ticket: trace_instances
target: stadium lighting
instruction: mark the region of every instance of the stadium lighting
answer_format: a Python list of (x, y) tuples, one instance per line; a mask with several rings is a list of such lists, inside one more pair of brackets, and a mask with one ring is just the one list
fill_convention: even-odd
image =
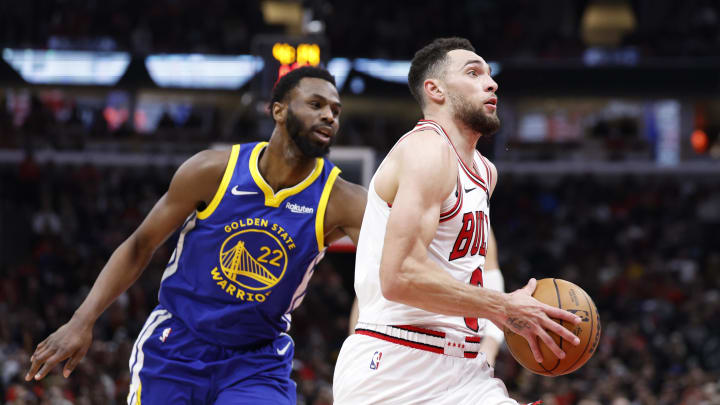
[(169, 54), (167, 55), (151, 55), (147, 57), (145, 62), (149, 75), (156, 84), (161, 87), (195, 88), (237, 90), (249, 81), (264, 65), (262, 58), (249, 55), (235, 55), (231, 56), (217, 55), (185, 54)]
[(130, 54), (123, 52), (102, 52), (51, 50), (18, 49), (4, 48), (2, 54), (3, 59), (29, 83), (36, 84), (85, 85), (95, 85), (110, 86), (116, 84), (125, 72), (130, 62)]

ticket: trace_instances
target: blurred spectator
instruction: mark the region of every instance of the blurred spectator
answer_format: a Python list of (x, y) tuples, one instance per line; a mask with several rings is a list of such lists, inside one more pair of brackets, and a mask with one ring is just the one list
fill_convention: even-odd
[(59, 215), (53, 210), (50, 194), (46, 192), (42, 194), (41, 201), (42, 207), (33, 215), (32, 222), (32, 228), (34, 232), (39, 235), (48, 234), (58, 235), (62, 229)]
[[(409, 59), (412, 53), (438, 36), (456, 35), (469, 38), (485, 57), (495, 59), (560, 59), (581, 57), (585, 48), (580, 37), (580, 21), (589, 1), (555, 0), (551, 8), (545, 3), (526, 0), (458, 1), (451, 6), (427, 0), (410, 2), (405, 1), (339, 2), (320, 0), (301, 2), (312, 18), (324, 21), (334, 56)], [(253, 35), (284, 32), (284, 28), (264, 23), (260, 0), (245, 1), (217, 0), (200, 2), (193, 0), (159, 0), (148, 4), (137, 0), (94, 2), (57, 1), (25, 2), (22, 7), (0, 4), (0, 45), (10, 47), (107, 50), (127, 50), (138, 54), (183, 52), (188, 53), (249, 53)], [(681, 2), (665, 0), (629, 0), (637, 26), (623, 41), (622, 48), (635, 49), (644, 57), (692, 57), (715, 56), (720, 42), (720, 4), (711, 0), (700, 0)]]
[[(633, 404), (720, 404), (720, 318), (720, 254), (712, 236), (717, 234), (717, 218), (706, 212), (720, 191), (715, 182), (686, 178), (601, 178), (569, 176), (554, 179), (505, 175), (493, 198), (493, 221), (500, 247), (500, 260), (509, 290), (522, 286), (529, 277), (560, 277), (583, 286), (597, 303), (604, 329), (598, 351), (587, 365), (571, 375), (554, 378), (540, 377), (523, 370), (504, 349), (497, 360), (496, 375), (505, 380), (514, 398), (560, 405)], [(28, 366), (28, 356), (39, 340), (67, 320), (85, 295), (111, 250), (134, 229), (166, 188), (174, 169), (149, 167), (99, 168), (92, 166), (36, 166), (29, 177), (40, 183), (41, 198), (26, 208), (26, 197), (18, 193), (0, 193), (0, 206), (9, 207), (16, 219), (0, 229), (2, 243), (20, 247), (4, 258), (6, 265), (0, 268), (0, 352), (0, 404), (124, 403), (128, 387), (128, 360), (134, 338), (156, 300), (160, 276), (175, 243), (172, 239), (157, 253), (141, 280), (108, 309), (97, 323), (93, 348), (70, 379), (51, 378), (41, 383), (26, 383), (21, 379)], [(330, 404), (333, 366), (348, 326), (354, 259), (351, 254), (338, 253), (329, 255), (316, 270), (304, 303), (294, 312), (292, 335), (297, 344), (292, 376), (298, 384), (299, 404)], [(0, 166), (3, 188), (18, 189), (29, 179), (19, 167)], [(44, 227), (29, 226), (40, 216)]]
[[(500, 260), (509, 290), (523, 286), (529, 277), (560, 277), (581, 285), (596, 300), (604, 329), (598, 351), (587, 365), (571, 375), (554, 378), (539, 377), (521, 368), (504, 348), (497, 359), (496, 375), (506, 382), (514, 398), (528, 402), (543, 398), (546, 405), (693, 405), (720, 404), (720, 284), (720, 250), (715, 242), (720, 224), (720, 187), (715, 179), (660, 177), (597, 178), (593, 176), (521, 177), (503, 174), (493, 199), (493, 222), (500, 249)], [(157, 252), (143, 277), (114, 303), (97, 323), (93, 347), (68, 381), (56, 375), (36, 384), (22, 380), (33, 347), (70, 317), (114, 248), (131, 233), (167, 188), (174, 167), (101, 167), (38, 162), (32, 150), (127, 150), (193, 152), (215, 141), (253, 141), (266, 134), (251, 109), (233, 111), (229, 122), (222, 121), (218, 109), (209, 112), (193, 108), (186, 120), (175, 121), (167, 108), (157, 120), (158, 130), (147, 134), (131, 125), (130, 113), (115, 131), (106, 118), (103, 101), (86, 102), (72, 92), (52, 94), (37, 88), (8, 90), (0, 95), (0, 147), (28, 151), (18, 166), (0, 165), (0, 404), (124, 404), (129, 384), (128, 361), (134, 340), (157, 299), (160, 277), (175, 244), (174, 237)], [(581, 17), (589, 1), (558, 0), (554, 6), (528, 0), (456, 1), (452, 7), (438, 2), (335, 2), (322, 0), (303, 3), (324, 23), (334, 56), (410, 59), (413, 51), (438, 36), (458, 35), (470, 38), (483, 56), (495, 60), (558, 60), (581, 57), (586, 47), (579, 38)], [(0, 45), (6, 47), (125, 50), (141, 54), (157, 52), (249, 53), (253, 35), (283, 31), (264, 22), (259, 1), (185, 0), (79, 2), (57, 1), (0, 2)], [(294, 312), (292, 335), (297, 344), (292, 376), (298, 384), (298, 404), (332, 404), (332, 370), (348, 326), (354, 259), (352, 254), (332, 253), (317, 268), (304, 304)], [(711, 0), (673, 1), (633, 0), (637, 28), (622, 43), (645, 57), (689, 58), (715, 56), (720, 46), (720, 3)], [(343, 124), (341, 144), (368, 145), (386, 152), (404, 129), (404, 122), (348, 116)], [(620, 122), (594, 129), (617, 146), (628, 142), (626, 134), (638, 130)]]

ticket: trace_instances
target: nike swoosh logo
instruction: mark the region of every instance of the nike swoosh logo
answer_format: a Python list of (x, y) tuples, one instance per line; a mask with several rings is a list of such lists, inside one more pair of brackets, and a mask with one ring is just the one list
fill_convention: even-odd
[(468, 189), (464, 189), (465, 193), (468, 193), (476, 189), (477, 188), (472, 188)]
[(282, 355), (281, 356), (285, 354), (289, 348), (291, 344), (289, 341), (283, 349), (276, 349), (278, 355)]
[(231, 190), (231, 193), (234, 195), (240, 196), (241, 195), (247, 195), (258, 194), (258, 192), (256, 191), (241, 191), (236, 188), (239, 186), (235, 185)]

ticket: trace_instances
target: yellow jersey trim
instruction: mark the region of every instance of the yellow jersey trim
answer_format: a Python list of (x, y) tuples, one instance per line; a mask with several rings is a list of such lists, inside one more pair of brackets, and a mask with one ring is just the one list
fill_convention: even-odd
[(202, 220), (207, 219), (214, 211), (217, 208), (225, 194), (235, 169), (240, 149), (240, 145), (233, 145), (228, 163), (219, 187), (209, 205), (203, 210), (198, 212), (197, 217)]
[(329, 175), (320, 198), (316, 218), (316, 225), (315, 227), (318, 246), (318, 250), (321, 251), (324, 249), (324, 224), (325, 214), (331, 190), (337, 177), (341, 171), (338, 167), (334, 167)]
[(137, 393), (136, 404), (137, 405), (141, 405), (141, 396), (142, 384), (140, 383), (138, 387)]
[(260, 173), (258, 164), (261, 151), (267, 146), (268, 142), (261, 142), (256, 145), (251, 154), (249, 161), (249, 170), (256, 184), (263, 192), (265, 196), (265, 205), (271, 207), (279, 207), (283, 200), (302, 191), (315, 181), (322, 172), (325, 161), (321, 158), (317, 158), (315, 167), (308, 177), (298, 184), (289, 188), (283, 189), (276, 193), (273, 190), (267, 183)]

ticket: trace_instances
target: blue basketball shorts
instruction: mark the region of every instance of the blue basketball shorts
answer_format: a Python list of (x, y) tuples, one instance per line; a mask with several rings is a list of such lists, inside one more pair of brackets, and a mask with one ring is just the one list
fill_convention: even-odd
[(248, 350), (238, 350), (211, 344), (197, 338), (184, 323), (159, 305), (150, 315), (134, 345), (129, 362), (131, 383), (128, 398), (128, 405), (184, 404), (296, 404), (296, 385), (290, 377), (294, 352), (294, 343), (289, 335), (283, 334), (264, 345)]

